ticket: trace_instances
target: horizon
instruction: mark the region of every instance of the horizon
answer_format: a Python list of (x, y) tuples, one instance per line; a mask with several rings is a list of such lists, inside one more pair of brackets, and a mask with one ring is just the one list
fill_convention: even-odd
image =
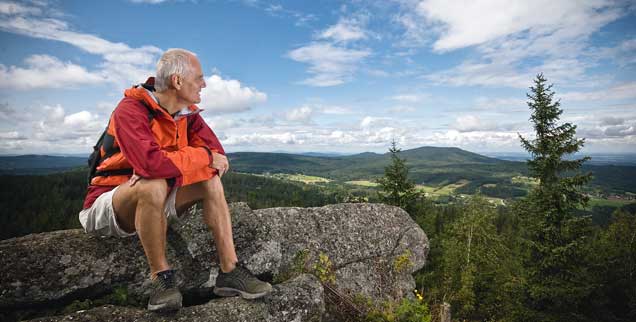
[[(185, 48), (198, 54), (208, 85), (202, 92), (202, 115), (229, 152), (337, 153), (341, 154), (386, 153), (393, 138), (404, 151), (423, 146), (456, 147), (479, 154), (523, 153), (517, 134), (532, 138), (533, 131), (525, 96), (536, 74), (543, 73), (553, 87), (564, 111), (560, 121), (577, 124), (577, 137), (587, 139), (581, 154), (629, 154), (636, 151), (636, 2), (617, 0), (565, 2), (542, 1), (516, 3), (502, 0), (479, 0), (464, 4), (435, 0), (312, 2), (246, 0), (207, 1), (139, 0), (98, 2), (45, 0), (0, 1), (0, 40), (4, 49), (0, 64), (0, 155), (90, 153), (124, 90), (152, 75), (156, 60), (168, 48)], [(177, 32), (158, 32), (152, 26), (163, 20), (180, 21)]]
[[(330, 151), (319, 152), (317, 151), (287, 151), (283, 150), (263, 151), (239, 150), (241, 151), (226, 151), (226, 154), (239, 153), (262, 153), (285, 154), (303, 155), (308, 154), (320, 154), (338, 156), (348, 156), (369, 153), (377, 154), (381, 155), (389, 153), (387, 149), (383, 152), (366, 151), (350, 153), (346, 152)], [(531, 156), (528, 152), (522, 151), (500, 151), (496, 152), (482, 151), (471, 151), (459, 147), (443, 146), (423, 146), (407, 149), (401, 149), (401, 152), (423, 148), (435, 148), (450, 149), (457, 148), (463, 151), (489, 157), (506, 156), (514, 157)], [(39, 153), (12, 154), (0, 153), (0, 157), (29, 156), (46, 156), (69, 157), (87, 157), (91, 154), (89, 152), (71, 153)], [(583, 152), (578, 152), (570, 156), (576, 157), (588, 155), (593, 156), (613, 156), (636, 156), (636, 152), (630, 152), (593, 152), (589, 153)]]

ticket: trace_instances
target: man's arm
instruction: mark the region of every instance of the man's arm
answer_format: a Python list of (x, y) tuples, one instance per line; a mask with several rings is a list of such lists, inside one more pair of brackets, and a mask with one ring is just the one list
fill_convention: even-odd
[(224, 150), (220, 142), (215, 134), (209, 127), (205, 122), (198, 112), (197, 114), (188, 117), (188, 141), (190, 146), (199, 147), (205, 146), (212, 151), (220, 154), (225, 155)]
[(168, 152), (161, 149), (154, 137), (150, 127), (146, 108), (136, 102), (128, 103), (122, 102), (123, 106), (118, 107), (113, 114), (113, 119), (116, 138), (122, 152), (134, 170), (135, 174), (145, 178), (176, 178), (179, 186), (184, 173), (207, 167), (210, 163), (210, 159), (206, 150), (200, 147), (189, 146), (175, 151)]
[(210, 167), (217, 169), (221, 176), (227, 171), (229, 170), (229, 164), (223, 148), (215, 133), (210, 129), (198, 112), (197, 114), (188, 117), (188, 141), (190, 146), (199, 147), (206, 147), (211, 153), (211, 159)]

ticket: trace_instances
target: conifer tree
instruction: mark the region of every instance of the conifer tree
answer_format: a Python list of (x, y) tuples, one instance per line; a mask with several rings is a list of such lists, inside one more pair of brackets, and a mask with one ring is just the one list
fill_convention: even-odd
[(391, 146), (389, 150), (391, 154), (391, 164), (385, 167), (384, 176), (377, 180), (380, 186), (379, 198), (381, 202), (391, 205), (397, 206), (411, 213), (415, 204), (418, 194), (415, 188), (415, 184), (408, 178), (408, 170), (405, 159), (400, 158), (399, 154), (401, 150), (397, 146), (396, 140), (392, 140)]
[(532, 155), (532, 159), (528, 161), (528, 166), (533, 177), (539, 180), (539, 192), (549, 208), (554, 209), (562, 217), (576, 206), (585, 205), (588, 198), (580, 191), (580, 187), (586, 184), (591, 178), (590, 174), (577, 174), (567, 177), (563, 176), (568, 172), (579, 170), (582, 164), (591, 158), (587, 157), (575, 160), (565, 160), (564, 157), (578, 152), (584, 146), (584, 139), (575, 138), (576, 126), (570, 123), (557, 124), (559, 118), (563, 111), (560, 108), (560, 101), (553, 100), (555, 94), (552, 90), (552, 85), (546, 85), (547, 80), (540, 73), (534, 81), (534, 86), (530, 88), (532, 93), (527, 94), (529, 100), (528, 105), (532, 111), (531, 120), (534, 127), (536, 136), (534, 140), (529, 140), (520, 135), (522, 146)]
[(574, 210), (578, 207), (586, 205), (588, 197), (581, 192), (581, 187), (591, 179), (591, 174), (581, 174), (578, 170), (589, 157), (576, 160), (566, 160), (565, 157), (579, 151), (585, 140), (575, 138), (576, 126), (569, 123), (558, 123), (562, 111), (558, 100), (554, 100), (554, 92), (543, 75), (539, 73), (530, 89), (528, 105), (532, 112), (531, 118), (536, 136), (531, 140), (519, 135), (523, 146), (533, 157), (527, 162), (531, 175), (540, 182), (524, 202), (524, 212), (529, 248), (527, 261), (530, 307), (537, 315), (533, 318), (548, 321), (580, 319), (576, 313), (591, 290), (587, 268), (586, 240), (590, 232), (590, 222), (588, 217), (575, 217)]

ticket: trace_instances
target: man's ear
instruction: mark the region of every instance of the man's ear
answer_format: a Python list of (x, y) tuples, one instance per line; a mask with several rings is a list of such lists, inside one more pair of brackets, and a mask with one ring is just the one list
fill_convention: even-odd
[(175, 89), (179, 90), (181, 86), (181, 78), (179, 75), (175, 74), (174, 73), (171, 77), (171, 81), (172, 85)]

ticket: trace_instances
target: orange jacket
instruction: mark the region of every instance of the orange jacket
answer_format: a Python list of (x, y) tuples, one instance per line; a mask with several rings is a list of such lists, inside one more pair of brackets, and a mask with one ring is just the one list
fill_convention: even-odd
[[(162, 178), (174, 180), (174, 187), (187, 185), (212, 178), (216, 173), (216, 169), (210, 168), (212, 157), (209, 151), (226, 154), (218, 139), (199, 114), (201, 110), (194, 104), (172, 116), (159, 106), (148, 90), (141, 86), (136, 86), (125, 91), (125, 95), (111, 115), (107, 132), (114, 140), (115, 153), (105, 158), (97, 167), (98, 173), (126, 169), (133, 169), (134, 173), (144, 178)], [(118, 174), (120, 175), (96, 176), (91, 181), (83, 208), (89, 208), (98, 196), (125, 182), (130, 178), (131, 174)], [(144, 86), (151, 88), (154, 83), (154, 78), (150, 77)], [(153, 116), (149, 121), (149, 110)], [(101, 149), (102, 157), (107, 153)]]

